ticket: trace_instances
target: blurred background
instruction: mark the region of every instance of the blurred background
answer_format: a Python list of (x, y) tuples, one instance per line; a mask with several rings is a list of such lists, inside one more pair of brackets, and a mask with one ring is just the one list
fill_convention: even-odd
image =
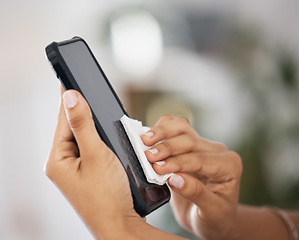
[[(256, 205), (274, 205), (290, 209), (298, 207), (299, 191), (299, 92), (298, 79), (299, 33), (297, 25), (299, 21), (299, 2), (295, 0), (236, 1), (232, 0), (165, 0), (161, 1), (123, 0), (64, 0), (41, 1), (0, 0), (0, 80), (1, 84), (0, 107), (1, 111), (0, 124), (0, 240), (18, 240), (93, 239), (67, 202), (53, 184), (44, 176), (43, 167), (49, 152), (56, 123), (59, 103), (59, 83), (48, 64), (44, 51), (45, 46), (53, 41), (68, 39), (76, 35), (84, 38), (90, 46), (131, 116), (150, 126), (163, 114), (173, 114), (186, 117), (202, 137), (223, 142), (241, 155), (244, 167), (240, 197), (242, 203)], [(149, 216), (148, 221), (155, 226), (172, 233), (195, 239), (176, 224), (168, 204)]]

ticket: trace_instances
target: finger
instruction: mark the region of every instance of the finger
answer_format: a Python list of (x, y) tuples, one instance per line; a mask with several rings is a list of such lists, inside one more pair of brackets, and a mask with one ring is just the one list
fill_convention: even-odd
[[(171, 176), (168, 182), (171, 189), (172, 196), (171, 203), (175, 206), (174, 211), (175, 216), (184, 216), (178, 219), (187, 229), (191, 230), (199, 236), (208, 228), (214, 225), (217, 223), (225, 221), (224, 215), (229, 219), (236, 215), (232, 209), (232, 203), (237, 205), (238, 199), (237, 194), (232, 198), (224, 198), (222, 194), (213, 191), (199, 180), (192, 176), (187, 174), (178, 174)], [(183, 211), (189, 214), (182, 215), (182, 211)], [(218, 229), (221, 230), (221, 223)]]
[(146, 151), (145, 152), (146, 155), (149, 161), (153, 163), (154, 162), (162, 160), (174, 155), (176, 155), (191, 152), (189, 151), (195, 150), (197, 146), (196, 141), (197, 143), (197, 139), (189, 135), (185, 134), (184, 135), (180, 135), (170, 139), (163, 141), (152, 148)]
[(142, 135), (142, 139), (146, 145), (151, 146), (162, 140), (172, 138), (172, 137), (186, 133), (196, 135), (196, 133), (189, 124), (187, 120), (184, 118), (175, 117), (171, 116), (163, 116), (149, 132), (148, 134)]
[(215, 194), (211, 191), (200, 181), (194, 177), (190, 175), (182, 173), (172, 175), (169, 179), (168, 183), (171, 189), (181, 197), (194, 203), (200, 208), (205, 210), (207, 212), (215, 211), (219, 205), (221, 201), (220, 197)]
[(234, 179), (240, 179), (242, 172), (242, 164), (239, 155), (233, 152), (215, 153), (198, 152), (196, 153), (191, 153), (183, 154), (171, 157), (161, 162), (156, 162), (153, 166), (154, 170), (159, 174), (163, 174), (180, 172), (185, 173), (195, 173), (202, 176), (212, 179), (215, 181), (225, 182)]
[(204, 151), (210, 151), (217, 152), (226, 151), (227, 149), (225, 145), (217, 142), (210, 141), (200, 137), (194, 129), (189, 125), (188, 121), (184, 118), (175, 117), (171, 116), (163, 116), (150, 131), (140, 137), (146, 146), (152, 146), (164, 140), (166, 140), (182, 135), (187, 135), (191, 139), (198, 142), (198, 149)]
[(103, 144), (96, 130), (90, 109), (85, 99), (77, 91), (73, 90), (67, 90), (63, 95), (65, 110), (68, 122), (74, 135), (80, 151), (80, 154), (85, 153), (92, 153), (98, 146), (98, 144)]
[(170, 205), (171, 203), (172, 210), (178, 223), (186, 229), (190, 231), (192, 231), (192, 229), (190, 223), (189, 214), (186, 213), (190, 212), (190, 207), (195, 204), (194, 203), (181, 196), (181, 195), (177, 193), (170, 187), (171, 194)]
[(188, 123), (189, 125), (189, 122), (187, 118), (177, 116), (166, 114), (161, 117), (160, 118), (155, 125), (155, 126), (158, 125), (166, 123), (172, 121), (181, 121), (181, 119), (183, 123)]
[(191, 152), (218, 152), (226, 150), (226, 148), (223, 144), (213, 143), (202, 138), (201, 137), (188, 134), (184, 134), (182, 135), (176, 136), (170, 139), (168, 139), (157, 144), (152, 148), (144, 152), (151, 163), (163, 160), (169, 157), (178, 155)]

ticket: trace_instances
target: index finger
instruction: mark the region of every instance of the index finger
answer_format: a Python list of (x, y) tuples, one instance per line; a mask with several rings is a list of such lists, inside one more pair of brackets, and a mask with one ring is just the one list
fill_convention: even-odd
[(159, 142), (160, 141), (184, 134), (190, 134), (194, 136), (198, 135), (197, 134), (189, 124), (187, 120), (184, 118), (167, 115), (164, 116), (160, 118), (160, 119), (155, 125), (147, 134), (142, 135), (142, 139), (145, 144), (149, 146), (151, 146)]
[[(166, 149), (166, 152), (173, 154), (176, 154), (174, 149), (182, 149), (182, 146), (186, 146), (187, 142), (181, 142), (181, 143), (173, 139), (191, 139), (192, 143), (189, 143), (189, 146), (183, 148), (186, 149), (193, 149), (193, 151), (223, 152), (227, 150), (226, 146), (217, 142), (210, 141), (203, 138), (199, 136), (195, 130), (193, 129), (185, 118), (164, 115), (156, 124), (156, 125), (145, 134), (142, 135), (141, 138), (145, 145), (150, 146), (156, 145), (155, 148), (163, 148), (158, 150)], [(153, 159), (151, 161), (161, 160), (159, 156), (155, 156), (159, 158)], [(166, 157), (164, 153), (163, 157)], [(177, 152), (181, 153), (180, 151)], [(182, 136), (185, 135), (185, 137)], [(167, 146), (167, 148), (164, 147)], [(170, 156), (170, 154), (167, 155)]]
[(154, 164), (153, 167), (155, 171), (159, 174), (164, 174), (180, 172), (181, 173), (195, 173), (208, 178), (217, 182), (225, 182), (229, 181), (233, 179), (238, 179), (241, 177), (242, 169), (242, 164), (239, 155), (234, 152), (230, 151), (222, 153), (206, 153), (208, 152), (189, 153), (171, 157), (167, 159), (161, 164)]

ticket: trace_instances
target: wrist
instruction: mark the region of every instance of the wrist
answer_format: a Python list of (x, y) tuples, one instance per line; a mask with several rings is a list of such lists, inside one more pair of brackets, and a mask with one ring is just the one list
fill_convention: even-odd
[(191, 214), (190, 223), (191, 231), (201, 239), (212, 240), (228, 240), (243, 239), (235, 236), (238, 234), (236, 226), (237, 216), (237, 209), (227, 211), (217, 217), (211, 218), (212, 214), (200, 212), (194, 207), (193, 214)]
[[(107, 240), (105, 239), (117, 240), (121, 239), (132, 240), (149, 239), (152, 239), (153, 230), (154, 228), (146, 222), (145, 217), (144, 219), (140, 217), (139, 218), (139, 215), (135, 217), (129, 217), (125, 219), (126, 220), (121, 223), (121, 225), (115, 226), (111, 228), (111, 224), (109, 229), (108, 227), (104, 233), (103, 231), (103, 235), (98, 238), (95, 239), (100, 240)], [(157, 228), (153, 231), (158, 230)]]
[(98, 214), (102, 216), (98, 219), (94, 219), (91, 221), (84, 221), (89, 230), (96, 240), (104, 240), (109, 239), (114, 240), (124, 239), (133, 240), (132, 232), (133, 232), (134, 228), (139, 222), (143, 222), (142, 218), (138, 214), (134, 212), (134, 213), (130, 215), (126, 215), (118, 213), (112, 213), (104, 217), (101, 213)]
[(239, 205), (238, 209), (238, 213), (237, 220), (229, 239), (232, 240), (236, 240), (243, 239), (241, 240), (253, 239), (258, 240), (271, 239), (273, 240), (290, 239), (286, 226), (283, 223), (280, 217), (276, 215), (272, 212), (266, 207), (256, 207), (241, 205)]

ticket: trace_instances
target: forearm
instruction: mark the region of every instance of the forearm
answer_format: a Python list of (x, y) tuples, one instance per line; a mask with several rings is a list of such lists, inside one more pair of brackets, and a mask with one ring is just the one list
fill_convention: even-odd
[(97, 232), (94, 228), (92, 232), (96, 240), (116, 240), (120, 239), (133, 240), (150, 240), (155, 239), (160, 240), (183, 240), (185, 239), (168, 233), (158, 229), (150, 225), (140, 218), (141, 219), (126, 219), (128, 220), (120, 225), (110, 224), (109, 223), (109, 227), (102, 232)]
[[(286, 240), (290, 239), (288, 229), (285, 223), (280, 216), (273, 212), (271, 208), (263, 207), (260, 208), (241, 205), (240, 204), (236, 221), (236, 226), (231, 233), (229, 239), (232, 240), (253, 240), (251, 239), (260, 240), (268, 239), (275, 240)], [(291, 218), (296, 218), (296, 213), (295, 215)]]
[(179, 237), (168, 233), (154, 227), (149, 224), (145, 223), (146, 222), (141, 222), (140, 225), (136, 225), (135, 228), (136, 230), (133, 232), (131, 232), (132, 239), (137, 240), (151, 240), (155, 239), (160, 240), (186, 240), (185, 238)]

